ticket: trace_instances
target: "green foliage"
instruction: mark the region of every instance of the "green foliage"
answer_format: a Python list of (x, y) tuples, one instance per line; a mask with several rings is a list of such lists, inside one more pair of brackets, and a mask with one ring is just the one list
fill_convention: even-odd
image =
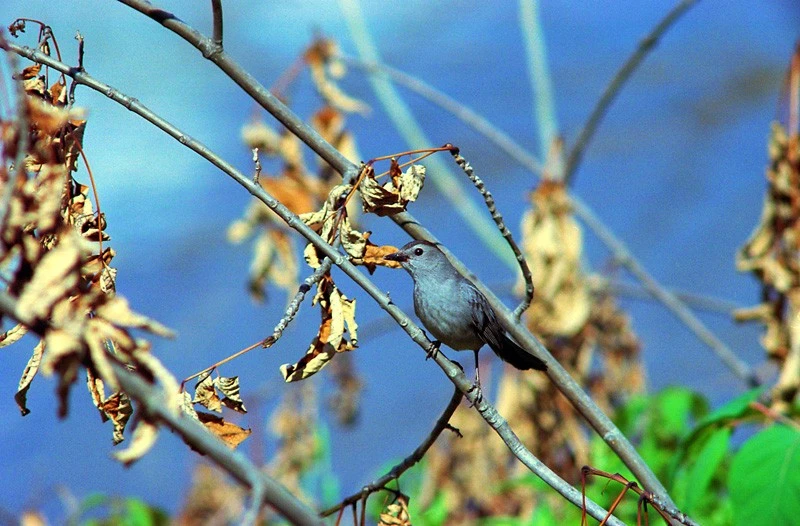
[(753, 526), (763, 525), (796, 524), (800, 517), (800, 432), (795, 428), (777, 424), (760, 431), (749, 439), (735, 455), (729, 472), (728, 483), (735, 519), (735, 524)]
[(69, 520), (69, 524), (80, 524), (86, 526), (158, 526), (170, 524), (169, 516), (161, 509), (151, 506), (137, 498), (130, 498), (112, 497), (101, 494), (91, 494), (84, 499), (76, 515)]

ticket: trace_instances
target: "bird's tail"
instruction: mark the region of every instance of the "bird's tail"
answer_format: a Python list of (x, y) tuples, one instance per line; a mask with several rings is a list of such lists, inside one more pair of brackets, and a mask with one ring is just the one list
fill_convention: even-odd
[(503, 360), (507, 362), (516, 368), (522, 370), (534, 369), (543, 371), (547, 370), (547, 365), (540, 359), (527, 352), (506, 336), (502, 334), (501, 344), (501, 348), (497, 349), (492, 347), (496, 354)]

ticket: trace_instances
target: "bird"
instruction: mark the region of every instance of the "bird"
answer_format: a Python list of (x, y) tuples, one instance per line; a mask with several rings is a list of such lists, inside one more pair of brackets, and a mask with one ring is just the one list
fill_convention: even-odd
[(478, 360), (479, 350), (486, 344), (504, 361), (521, 370), (533, 369), (543, 371), (547, 369), (545, 362), (527, 352), (509, 338), (497, 319), (496, 314), (486, 298), (471, 281), (463, 276), (454, 268), (445, 254), (433, 243), (423, 240), (414, 240), (397, 251), (384, 256), (386, 260), (397, 262), (411, 277), (414, 283), (413, 301), (415, 313), (425, 328), (437, 339), (428, 356), (435, 354), (441, 342), (456, 351), (469, 350), (474, 351), (476, 381), (475, 385), (480, 391), (480, 380)]

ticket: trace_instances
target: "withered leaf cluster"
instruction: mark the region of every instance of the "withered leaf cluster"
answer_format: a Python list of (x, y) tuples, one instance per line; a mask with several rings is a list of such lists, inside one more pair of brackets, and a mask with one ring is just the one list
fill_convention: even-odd
[(336, 79), (344, 76), (346, 72), (345, 66), (338, 58), (339, 52), (338, 45), (334, 40), (325, 38), (317, 38), (309, 47), (304, 54), (303, 58), (308, 65), (316, 88), (321, 97), (331, 106), (342, 112), (366, 114), (370, 111), (369, 105), (344, 93), (336, 83)]
[[(242, 139), (249, 148), (274, 160), (277, 167), (274, 174), (267, 172), (259, 176), (259, 182), (267, 192), (296, 214), (313, 212), (324, 202), (339, 178), (327, 163), (319, 160), (317, 168), (310, 168), (304, 157), (302, 141), (286, 129), (277, 131), (258, 118), (242, 128)], [(298, 263), (290, 229), (260, 201), (253, 199), (242, 217), (229, 227), (228, 238), (232, 243), (239, 243), (257, 233), (250, 273), (249, 288), (253, 298), (261, 302), (265, 299), (267, 283), (271, 283), (289, 292), (297, 288)], [(315, 85), (324, 102), (311, 118), (311, 125), (327, 141), (335, 147), (347, 158), (356, 161), (359, 156), (353, 136), (345, 127), (347, 114), (360, 111), (367, 106), (341, 92), (328, 72), (335, 60), (336, 45), (332, 40), (319, 39), (314, 41), (303, 55), (303, 62), (310, 67)]]
[(198, 405), (204, 407), (210, 411), (221, 414), (224, 407), (242, 414), (247, 412), (240, 393), (239, 377), (225, 377), (219, 376), (212, 378), (211, 371), (201, 377), (196, 385), (193, 399), (186, 390), (182, 392), (181, 408), (184, 414), (198, 421), (230, 447), (234, 449), (251, 434), (251, 430), (243, 428), (225, 420), (222, 416), (207, 412), (198, 412), (193, 405)]
[[(409, 203), (415, 200), (424, 182), (425, 168), (419, 165), (411, 165), (404, 173), (397, 161), (393, 159), (386, 182), (380, 182), (375, 174), (372, 163), (364, 165), (357, 181), (342, 184), (330, 166), (321, 160), (314, 169), (305, 161), (301, 141), (287, 130), (277, 131), (262, 121), (256, 120), (242, 128), (243, 140), (256, 156), (263, 154), (277, 161), (277, 175), (270, 175), (268, 167), (263, 173), (259, 160), (256, 165), (256, 177), (265, 190), (296, 214), (328, 243), (342, 249), (353, 264), (362, 265), (371, 273), (380, 265), (396, 267), (397, 263), (383, 260), (384, 256), (397, 250), (392, 246), (375, 245), (370, 238), (371, 233), (358, 230), (358, 199), (351, 199), (358, 191), (364, 212), (386, 215), (403, 211)], [(241, 219), (229, 226), (228, 237), (233, 242), (240, 242), (258, 232), (251, 266), (249, 287), (254, 299), (264, 300), (268, 282), (291, 292), (298, 287), (298, 264), (290, 230), (275, 214), (259, 201), (253, 200)], [(356, 301), (341, 293), (328, 270), (317, 281), (312, 303), (320, 309), (320, 326), (305, 353), (296, 363), (282, 365), (281, 372), (287, 383), (308, 378), (323, 368), (338, 354), (355, 349), (358, 344), (355, 313)], [(303, 52), (301, 64), (310, 67), (312, 80), (324, 103), (309, 120), (314, 129), (346, 157), (354, 161), (360, 158), (352, 135), (345, 127), (345, 116), (350, 113), (363, 113), (368, 109), (365, 104), (345, 94), (334, 81), (345, 72), (337, 58), (338, 50), (334, 41), (318, 38)], [(338, 392), (332, 399), (348, 401), (347, 408), (340, 413), (343, 422), (351, 421), (357, 413), (358, 393), (362, 386), (351, 367), (342, 367), (348, 374), (335, 374)], [(325, 256), (312, 243), (303, 250), (304, 261), (313, 269), (319, 269)], [(285, 100), (289, 85), (296, 78), (299, 68), (296, 64), (278, 82), (273, 91)], [(286, 322), (295, 314), (287, 314)]]
[[(178, 384), (150, 352), (150, 343), (133, 335), (130, 329), (141, 329), (152, 334), (169, 337), (172, 333), (159, 323), (131, 310), (126, 299), (116, 293), (116, 270), (110, 265), (116, 253), (107, 244), (106, 220), (89, 197), (91, 188), (75, 178), (83, 157), (82, 143), (86, 124), (79, 109), (68, 106), (66, 80), (62, 76), (53, 82), (40, 65), (33, 65), (14, 75), (23, 82), (24, 94), (17, 102), (20, 106), (15, 117), (1, 121), (3, 162), (0, 168), (0, 194), (4, 198), (0, 228), (0, 261), (7, 293), (17, 299), (17, 316), (26, 322), (8, 329), (0, 338), (0, 346), (15, 343), (33, 327), (41, 338), (23, 372), (15, 399), (23, 415), (28, 414), (27, 394), (37, 373), (57, 376), (58, 412), (63, 418), (68, 412), (68, 391), (81, 374), (85, 374), (87, 388), (103, 419), (113, 421), (113, 443), (121, 442), (133, 409), (127, 395), (120, 391), (112, 362), (123, 364), (151, 383), (159, 382), (165, 390)], [(115, 455), (123, 462), (130, 462), (140, 457), (155, 440), (155, 427), (142, 417), (134, 431), (131, 447)], [(40, 51), (49, 54), (51, 33), (38, 45)], [(180, 410), (175, 390), (169, 396), (175, 411)]]
[(800, 389), (800, 137), (797, 130), (792, 130), (790, 136), (781, 124), (773, 123), (769, 144), (769, 165), (765, 171), (768, 185), (760, 221), (751, 236), (736, 256), (738, 270), (752, 272), (762, 287), (762, 302), (756, 306), (736, 311), (734, 315), (737, 321), (756, 321), (766, 326), (761, 342), (769, 357), (777, 361), (781, 367), (781, 375), (774, 391), (775, 404), (780, 407), (794, 402)]

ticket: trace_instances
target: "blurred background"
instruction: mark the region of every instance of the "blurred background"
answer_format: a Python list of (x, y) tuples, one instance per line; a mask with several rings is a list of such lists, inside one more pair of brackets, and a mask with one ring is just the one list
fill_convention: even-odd
[[(758, 301), (759, 288), (750, 276), (735, 271), (734, 256), (758, 222), (764, 196), (769, 126), (777, 116), (783, 79), (800, 28), (800, 6), (789, 2), (699, 2), (669, 31), (623, 89), (586, 152), (572, 187), (662, 285), (746, 307)], [(270, 287), (264, 305), (250, 300), (246, 284), (253, 247), (226, 241), (227, 226), (242, 215), (251, 197), (239, 186), (184, 147), (101, 95), (79, 86), (76, 103), (89, 112), (84, 147), (92, 165), (119, 272), (117, 289), (137, 310), (177, 331), (175, 341), (153, 340), (153, 351), (179, 380), (267, 336), (284, 313), (286, 292)], [(34, 507), (58, 522), (76, 503), (94, 492), (136, 496), (172, 512), (180, 508), (198, 457), (177, 438), (163, 431), (153, 451), (127, 470), (111, 458), (111, 425), (102, 423), (81, 385), (72, 390), (69, 418), (56, 418), (53, 380), (37, 377), (27, 397), (31, 414), (22, 418), (12, 399), (35, 340), (29, 339), (0, 352), (4, 381), (0, 383), (0, 520)], [(91, 0), (64, 2), (6, 0), (0, 10), (4, 26), (21, 16), (51, 24), (67, 63), (76, 63), (75, 31), (86, 37), (86, 71), (154, 110), (246, 173), (252, 172), (251, 155), (239, 132), (256, 111), (251, 101), (225, 76), (175, 35), (121, 4)], [(362, 4), (363, 15), (385, 63), (416, 76), (478, 112), (541, 159), (534, 104), (517, 4), (412, 1)], [(397, 327), (383, 321), (382, 311), (341, 273), (333, 271), (341, 290), (358, 301), (360, 348), (349, 355), (364, 387), (357, 424), (343, 428), (323, 402), (319, 416), (330, 438), (330, 466), (344, 495), (373, 479), (384, 466), (410, 452), (419, 443), (451, 396), (451, 383)], [(540, 9), (559, 132), (570, 145), (610, 78), (670, 6), (656, 0), (582, 3), (542, 2)], [(309, 2), (240, 0), (225, 5), (225, 49), (266, 86), (272, 85), (319, 33), (337, 41), (345, 54), (357, 54), (341, 6), (332, 1)], [(620, 301), (641, 341), (648, 390), (679, 384), (695, 389), (717, 405), (746, 389), (699, 340), (657, 302), (623, 296)], [(299, 360), (314, 335), (319, 314), (307, 306), (272, 349), (254, 351), (222, 367), (224, 376), (239, 375), (249, 413), (234, 421), (254, 432), (240, 450), (259, 461), (268, 461), (275, 452), (267, 419), (284, 395), (303, 386), (283, 383), (278, 366)], [(399, 88), (433, 145), (455, 143), (486, 183), (515, 235), (537, 178), (461, 122), (419, 96)], [(511, 306), (515, 274), (487, 251), (429, 183), (409, 210)], [(372, 106), (368, 116), (351, 115), (346, 123), (364, 160), (409, 148), (373, 95), (365, 73), (351, 68), (340, 82), (344, 91)], [(727, 314), (699, 312), (699, 316), (739, 357), (767, 374), (757, 326), (737, 326)], [(411, 313), (411, 281), (405, 274), (379, 268), (373, 278), (399, 305)], [(201, 31), (211, 32), (208, 3), (174, 1), (158, 3)], [(307, 119), (320, 103), (306, 71), (293, 86), (291, 108)], [(408, 237), (392, 223), (368, 217), (364, 226), (380, 244), (404, 245)], [(585, 231), (585, 267), (598, 271), (608, 266), (608, 252), (593, 234)], [(322, 402), (330, 395), (329, 370), (314, 377)], [(484, 367), (499, 369), (499, 362), (484, 353)], [(35, 30), (16, 40), (34, 46)], [(468, 366), (471, 357), (455, 356)]]

